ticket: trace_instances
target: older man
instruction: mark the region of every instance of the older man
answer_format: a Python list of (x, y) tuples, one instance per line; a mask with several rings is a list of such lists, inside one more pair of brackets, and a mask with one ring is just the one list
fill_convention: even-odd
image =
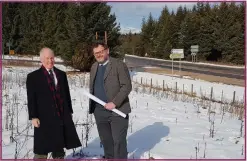
[[(97, 42), (92, 45), (94, 57), (97, 61), (93, 64), (91, 68), (90, 79), (90, 92), (100, 99), (107, 103), (104, 107), (96, 102), (90, 100), (89, 106), (89, 110), (90, 114), (94, 114), (100, 138), (104, 148), (105, 158), (110, 159), (127, 159), (128, 154), (127, 151), (127, 142), (126, 140), (129, 120), (128, 115), (131, 111), (129, 100), (128, 96), (131, 91), (132, 87), (130, 76), (128, 69), (126, 65), (123, 61), (118, 60), (109, 56), (109, 49), (107, 45), (102, 42)], [(127, 115), (127, 118), (124, 118), (111, 111), (116, 108)]]
[(62, 159), (65, 155), (64, 148), (70, 149), (80, 147), (81, 145), (80, 141), (75, 128), (72, 118), (73, 109), (72, 108), (70, 93), (66, 73), (54, 67), (54, 52), (49, 48), (43, 48), (40, 52), (40, 58), (42, 65), (39, 69), (28, 74), (26, 82), (27, 91), (28, 107), (29, 120), (31, 120), (34, 127), (34, 159), (43, 159), (47, 158), (48, 153), (52, 152), (52, 157), (58, 159)]

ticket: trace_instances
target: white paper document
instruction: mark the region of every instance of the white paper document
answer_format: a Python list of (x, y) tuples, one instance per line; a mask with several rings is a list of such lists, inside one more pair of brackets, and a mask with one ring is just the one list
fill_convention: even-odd
[[(105, 106), (106, 103), (93, 95), (91, 93), (84, 91), (83, 94), (87, 96), (91, 99), (100, 104), (103, 106)], [(126, 118), (126, 114), (122, 112), (117, 109), (112, 109), (112, 111), (125, 118)]]

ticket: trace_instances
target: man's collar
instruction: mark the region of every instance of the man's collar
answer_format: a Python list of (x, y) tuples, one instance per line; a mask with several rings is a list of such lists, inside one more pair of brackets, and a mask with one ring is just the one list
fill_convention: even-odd
[(104, 64), (99, 64), (100, 66), (104, 66), (109, 62), (109, 58), (108, 60), (103, 63)]
[(41, 69), (48, 71), (48, 74), (51, 69), (54, 74), (55, 72), (56, 69), (55, 68), (57, 67), (53, 66), (53, 68), (49, 69), (46, 68), (42, 65), (41, 64)]
[(46, 69), (49, 73), (50, 69), (53, 73), (54, 72), (54, 68), (48, 69), (47, 68)]

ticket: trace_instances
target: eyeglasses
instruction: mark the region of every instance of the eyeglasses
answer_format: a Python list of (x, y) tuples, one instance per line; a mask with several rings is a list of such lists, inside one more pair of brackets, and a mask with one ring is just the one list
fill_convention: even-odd
[(98, 52), (92, 54), (96, 55), (104, 54), (104, 51), (107, 49), (104, 49)]

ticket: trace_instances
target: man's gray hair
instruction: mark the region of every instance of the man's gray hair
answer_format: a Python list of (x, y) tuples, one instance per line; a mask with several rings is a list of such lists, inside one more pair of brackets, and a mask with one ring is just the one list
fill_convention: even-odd
[(47, 47), (45, 47), (41, 49), (39, 53), (40, 55), (40, 60), (42, 61), (44, 51), (46, 50), (50, 51), (53, 55), (55, 55), (53, 50)]

